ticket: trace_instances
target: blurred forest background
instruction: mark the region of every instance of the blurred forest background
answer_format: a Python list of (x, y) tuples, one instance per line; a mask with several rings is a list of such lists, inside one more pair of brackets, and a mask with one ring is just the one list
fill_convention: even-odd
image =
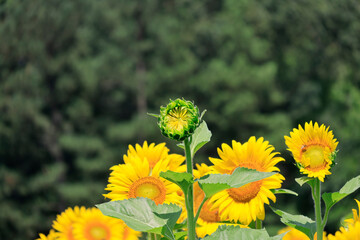
[[(154, 118), (146, 113), (158, 113), (160, 105), (166, 105), (170, 98), (184, 97), (195, 102), (201, 110), (208, 109), (204, 118), (213, 134), (212, 141), (199, 152), (196, 162), (207, 162), (209, 156), (217, 157), (216, 149), (222, 142), (231, 143), (232, 139), (245, 142), (250, 136), (265, 137), (287, 161), (279, 166), (286, 179), (284, 187), (299, 191), (299, 197), (280, 195), (275, 206), (288, 211), (312, 216), (312, 201), (309, 187), (299, 188), (293, 179), (300, 176), (287, 149), (283, 138), (296, 126), (310, 120), (329, 125), (339, 142), (338, 164), (332, 169), (333, 174), (325, 180), (324, 191), (336, 191), (349, 179), (359, 174), (360, 143), (360, 3), (356, 0), (307, 0), (287, 1), (265, 0), (132, 0), (76, 0), (72, 1), (52, 0), (0, 0), (0, 239), (24, 240), (37, 238), (39, 232), (48, 233), (55, 216), (69, 206), (82, 205), (89, 207), (102, 202), (110, 166), (120, 163), (129, 144), (166, 141), (172, 152), (182, 153), (180, 149), (161, 135)], [(360, 197), (358, 192), (333, 208), (327, 231), (333, 233), (338, 229), (342, 217), (351, 213), (351, 208), (357, 207), (353, 198)], [(273, 234), (283, 226), (268, 207), (264, 226)]]

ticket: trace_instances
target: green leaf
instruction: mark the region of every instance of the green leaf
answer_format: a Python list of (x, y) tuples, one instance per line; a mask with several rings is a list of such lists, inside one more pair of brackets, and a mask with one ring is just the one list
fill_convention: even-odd
[(178, 240), (182, 240), (186, 238), (187, 236), (187, 232), (185, 231), (181, 231), (183, 232), (176, 232), (175, 235), (175, 239)]
[(294, 228), (302, 232), (307, 235), (310, 239), (312, 239), (316, 231), (316, 225), (315, 221), (305, 216), (301, 215), (293, 215), (272, 207), (270, 207), (274, 212), (275, 213), (281, 217), (281, 222), (282, 222), (286, 225)]
[(343, 194), (348, 194), (348, 195), (352, 193), (358, 189), (360, 188), (360, 175), (350, 180), (340, 189), (339, 193)]
[(205, 240), (232, 240), (236, 239), (247, 240), (280, 240), (285, 234), (278, 235), (274, 237), (270, 237), (265, 229), (259, 229), (241, 228), (238, 226), (221, 225), (223, 226), (219, 226), (217, 230), (211, 235), (204, 238), (202, 239)]
[(208, 198), (220, 191), (231, 188), (237, 188), (252, 182), (258, 181), (271, 176), (278, 173), (274, 172), (259, 172), (253, 169), (244, 168), (239, 166), (231, 175), (227, 174), (213, 174), (207, 175), (199, 179), (198, 182), (200, 186), (204, 192), (207, 198)]
[(271, 189), (270, 191), (274, 193), (275, 194), (288, 194), (297, 196), (299, 195), (295, 192), (291, 190), (287, 189)]
[(200, 118), (200, 122), (207, 111), (206, 108), (205, 111), (204, 109), (200, 115), (200, 116), (199, 120)]
[(192, 175), (192, 174), (184, 172), (182, 173), (175, 172), (168, 170), (168, 171), (160, 173), (160, 176), (178, 185), (182, 190), (187, 197), (187, 195), (189, 187), (194, 181)]
[(147, 115), (157, 118), (161, 115), (158, 114), (150, 113), (147, 113)]
[(350, 194), (354, 192), (360, 188), (360, 176), (358, 176), (348, 181), (339, 191), (339, 192), (328, 193), (324, 193), (322, 196), (323, 201), (324, 200), (326, 207), (327, 211), (328, 211), (338, 202)]
[(185, 149), (184, 143), (182, 142), (178, 144), (177, 145), (177, 146), (183, 149)]
[(308, 183), (312, 188), (314, 187), (315, 179), (316, 178), (304, 177), (299, 177), (301, 178), (296, 178), (295, 181), (301, 186), (306, 183)]
[(191, 154), (192, 158), (198, 150), (203, 146), (210, 141), (212, 135), (210, 130), (209, 130), (205, 121), (202, 121), (202, 122), (196, 130), (195, 130), (193, 135), (192, 136), (192, 140), (190, 146)]
[(160, 234), (170, 239), (175, 239), (173, 232), (173, 229), (180, 215), (182, 210), (179, 206), (173, 204), (167, 205), (169, 204), (156, 205), (151, 199), (145, 198), (133, 198), (125, 200), (118, 201), (114, 201), (96, 205), (97, 209), (98, 207), (104, 215), (112, 217), (121, 219), (131, 228), (137, 231), (153, 233)]

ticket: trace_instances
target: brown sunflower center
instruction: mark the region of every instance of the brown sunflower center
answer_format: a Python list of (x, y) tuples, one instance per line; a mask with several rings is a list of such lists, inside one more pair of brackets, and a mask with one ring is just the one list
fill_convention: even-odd
[(240, 203), (244, 203), (248, 202), (252, 199), (255, 198), (260, 190), (262, 184), (262, 180), (261, 180), (259, 181), (258, 181), (250, 183), (238, 188), (232, 188), (227, 190), (228, 193), (231, 198), (236, 202)]
[[(209, 200), (207, 200), (203, 205), (199, 216), (202, 220), (210, 223), (215, 222), (219, 222), (220, 220), (219, 214), (217, 209), (215, 210), (209, 210), (211, 209), (211, 205), (209, 205)], [(199, 183), (195, 183), (194, 186), (194, 200), (195, 212), (197, 212), (205, 196), (204, 192), (201, 189), (198, 184)]]
[(109, 229), (105, 226), (97, 224), (95, 224), (89, 226), (86, 231), (86, 238), (90, 240), (106, 240), (110, 239), (110, 233)]
[(166, 191), (164, 183), (160, 180), (156, 178), (149, 176), (150, 177), (146, 177), (139, 179), (132, 184), (130, 188), (129, 194), (129, 198), (144, 197), (151, 199), (157, 204), (160, 204), (164, 202), (166, 194)]
[(199, 217), (204, 221), (212, 223), (213, 222), (219, 222), (220, 220), (219, 214), (218, 210), (212, 210), (211, 212), (210, 208), (212, 208), (207, 204), (210, 202), (206, 201), (203, 206), (200, 212), (200, 213)]
[[(242, 167), (250, 169), (253, 169), (259, 171), (264, 171), (263, 167), (257, 162), (255, 161), (251, 161), (253, 162), (243, 162), (238, 165), (238, 167)], [(231, 175), (235, 170), (236, 168), (235, 168), (231, 171)]]

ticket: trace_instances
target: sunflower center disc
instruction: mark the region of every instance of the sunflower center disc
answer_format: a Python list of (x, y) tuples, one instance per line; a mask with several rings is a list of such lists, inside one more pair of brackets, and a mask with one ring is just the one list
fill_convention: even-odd
[(259, 181), (258, 181), (250, 183), (238, 188), (232, 188), (227, 190), (228, 193), (231, 198), (236, 202), (240, 203), (244, 203), (248, 202), (252, 199), (255, 198), (260, 190), (262, 182), (261, 180)]
[(203, 206), (200, 212), (200, 213), (199, 217), (203, 220), (207, 222), (220, 222), (220, 218), (219, 215), (218, 210), (215, 210), (211, 211), (209, 206), (208, 205), (208, 201), (206, 201)]
[(95, 240), (104, 240), (108, 239), (108, 234), (107, 230), (100, 226), (93, 226), (95, 227), (91, 227), (89, 231), (90, 239)]
[(143, 197), (151, 199), (157, 204), (160, 204), (164, 202), (166, 194), (166, 190), (163, 182), (156, 178), (152, 177), (148, 176), (150, 177), (145, 177), (138, 180), (134, 182), (130, 188), (129, 195), (130, 198)]
[(168, 114), (168, 123), (169, 127), (173, 129), (178, 131), (182, 131), (182, 130), (187, 123), (187, 122), (189, 119), (189, 115), (186, 109), (182, 107), (178, 107), (174, 109)]
[(324, 154), (324, 150), (322, 146), (310, 146), (304, 153), (304, 157), (309, 159), (310, 161), (310, 168), (315, 168), (323, 166), (325, 163)]

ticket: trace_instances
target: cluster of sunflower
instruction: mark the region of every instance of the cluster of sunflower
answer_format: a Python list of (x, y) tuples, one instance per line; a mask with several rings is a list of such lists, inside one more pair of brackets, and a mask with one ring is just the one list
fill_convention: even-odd
[[(106, 189), (111, 192), (103, 195), (112, 200), (121, 200), (130, 198), (143, 197), (152, 199), (156, 204), (169, 203), (174, 203), (184, 207), (184, 197), (179, 187), (175, 184), (159, 176), (159, 172), (164, 172), (168, 170), (179, 171), (185, 171), (185, 165), (182, 165), (185, 159), (183, 156), (176, 154), (169, 154), (169, 149), (162, 143), (157, 145), (144, 142), (143, 147), (138, 144), (134, 147), (130, 145), (127, 155), (124, 155), (124, 164), (120, 164), (112, 167), (108, 185)], [(200, 212), (196, 230), (198, 237), (202, 237), (212, 234), (225, 221), (240, 223), (235, 225), (244, 227), (257, 219), (263, 220), (265, 216), (264, 203), (269, 204), (269, 199), (275, 202), (277, 197), (269, 190), (279, 188), (284, 178), (280, 173), (273, 176), (244, 186), (237, 189), (232, 189), (218, 193), (204, 203)], [(205, 164), (197, 165), (197, 169), (194, 170), (194, 177), (199, 178), (208, 174), (223, 173), (230, 174), (236, 168), (240, 166), (265, 171), (279, 171), (275, 164), (285, 159), (276, 156), (274, 149), (269, 143), (262, 138), (251, 137), (248, 142), (242, 144), (233, 140), (232, 147), (223, 143), (222, 149), (218, 149), (219, 158), (209, 158), (215, 164), (209, 167)], [(194, 195), (195, 210), (196, 212), (204, 198), (204, 194), (197, 183), (194, 187)], [(179, 219), (179, 223), (186, 218), (186, 211), (183, 211), (182, 215)]]
[[(192, 145), (196, 137), (192, 136), (201, 123), (201, 117), (198, 108), (189, 101), (178, 99), (172, 102), (166, 107), (161, 107), (160, 113), (157, 117), (159, 126), (163, 135), (177, 141), (183, 141), (182, 146), (185, 150), (185, 156), (177, 154), (171, 154), (165, 143), (158, 144), (145, 142), (134, 146), (130, 145), (127, 152), (123, 157), (123, 163), (110, 168), (111, 172), (104, 196), (112, 201), (120, 202), (129, 199), (143, 198), (150, 199), (157, 205), (176, 204), (182, 208), (182, 212), (177, 222), (181, 227), (177, 229), (186, 229), (184, 222), (188, 223), (188, 240), (196, 239), (195, 234), (200, 238), (213, 234), (220, 225), (233, 226), (244, 228), (261, 228), (261, 222), (265, 217), (265, 204), (269, 205), (271, 201), (276, 202), (275, 194), (285, 180), (276, 164), (284, 160), (270, 143), (262, 138), (250, 137), (247, 142), (241, 143), (234, 140), (230, 145), (224, 143), (217, 149), (218, 157), (209, 157), (211, 165), (199, 164), (193, 169), (192, 158), (194, 154), (207, 140), (201, 140), (199, 145)], [(329, 127), (310, 122), (305, 124), (304, 128), (300, 125), (291, 132), (289, 136), (285, 136), (285, 142), (292, 154), (301, 173), (307, 175), (306, 179), (301, 181), (308, 182), (311, 187), (315, 204), (316, 222), (316, 232), (305, 234), (293, 228), (287, 227), (279, 232), (287, 232), (283, 239), (289, 240), (294, 239), (360, 239), (360, 221), (355, 209), (354, 218), (346, 223), (334, 236), (326, 234), (323, 230), (327, 220), (321, 216), (321, 184), (327, 175), (331, 174), (330, 170), (334, 163), (335, 154), (338, 143)], [(40, 239), (87, 239), (98, 240), (137, 239), (141, 233), (131, 230), (120, 220), (102, 215), (100, 210), (94, 209), (76, 208), (67, 210), (58, 217), (53, 226), (56, 231), (52, 230), (48, 236), (40, 234)], [(251, 171), (255, 170), (264, 173), (272, 173), (271, 176), (236, 187), (220, 190), (209, 197), (205, 196), (204, 190), (197, 180), (212, 174), (230, 176), (239, 168), (245, 168)], [(189, 174), (193, 180), (188, 187), (190, 193), (185, 193), (183, 187), (175, 182), (165, 178), (160, 174), (170, 171)], [(105, 215), (115, 217), (117, 209), (113, 209)], [(121, 210), (133, 218), (132, 212), (127, 210)], [(155, 232), (148, 231), (151, 239), (156, 239), (156, 235), (150, 235)], [(192, 236), (191, 229), (195, 229)]]
[(48, 235), (41, 234), (37, 240), (137, 240), (142, 233), (137, 232), (126, 226), (122, 220), (104, 216), (98, 208), (88, 208), (75, 206), (74, 208), (68, 208), (63, 212), (57, 216)]

